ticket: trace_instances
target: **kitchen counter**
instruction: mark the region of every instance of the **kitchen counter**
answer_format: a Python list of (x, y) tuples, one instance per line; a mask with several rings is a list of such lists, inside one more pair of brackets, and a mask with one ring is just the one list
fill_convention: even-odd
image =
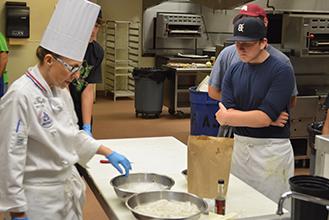
[(202, 67), (198, 68), (172, 68), (175, 69), (177, 71), (181, 72), (185, 72), (189, 73), (194, 72), (202, 72), (210, 74), (209, 73), (211, 72), (212, 68), (210, 67), (205, 67), (201, 68)]
[[(175, 184), (171, 190), (176, 191), (187, 191), (187, 183), (185, 178), (180, 172), (187, 167), (187, 146), (173, 137), (154, 137), (152, 138), (138, 138), (118, 139), (100, 140), (101, 143), (127, 156), (132, 163), (133, 168), (132, 172), (150, 172), (167, 175), (171, 177), (175, 180)], [(108, 216), (112, 220), (118, 219), (123, 220), (135, 219), (131, 213), (117, 197), (110, 183), (112, 178), (119, 174), (110, 164), (102, 164), (98, 161), (105, 158), (101, 156), (97, 155), (92, 158), (88, 164), (86, 180)], [(275, 217), (274, 213), (276, 212), (277, 204), (272, 201), (257, 191), (234, 176), (230, 175), (226, 204), (226, 213), (238, 213), (238, 219), (259, 217), (269, 215)], [(207, 216), (203, 216), (199, 219), (207, 219)]]

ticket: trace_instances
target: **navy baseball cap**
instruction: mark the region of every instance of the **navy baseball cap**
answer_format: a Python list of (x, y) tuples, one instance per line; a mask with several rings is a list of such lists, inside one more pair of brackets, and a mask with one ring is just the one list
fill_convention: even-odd
[(233, 37), (229, 39), (235, 41), (257, 41), (262, 39), (266, 37), (266, 28), (263, 21), (260, 19), (256, 17), (243, 17), (235, 22), (234, 25), (234, 32)]

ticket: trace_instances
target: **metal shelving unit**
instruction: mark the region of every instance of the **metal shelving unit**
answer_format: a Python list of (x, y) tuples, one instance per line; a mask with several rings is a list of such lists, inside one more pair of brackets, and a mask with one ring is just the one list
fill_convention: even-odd
[(106, 23), (105, 52), (106, 50), (105, 59), (106, 64), (105, 69), (105, 87), (106, 95), (109, 91), (113, 96), (114, 102), (119, 97), (134, 97), (134, 81), (132, 77), (132, 72), (134, 68), (138, 66), (139, 61), (140, 35), (140, 27), (139, 23), (135, 23), (127, 21), (116, 21), (108, 20)]
[(129, 66), (131, 67), (129, 71), (130, 71), (130, 75), (128, 79), (128, 86), (129, 90), (134, 91), (134, 80), (132, 76), (132, 72), (135, 67), (139, 67), (140, 44), (140, 23), (138, 22), (130, 22), (129, 24), (128, 43), (129, 51), (128, 49), (128, 54)]

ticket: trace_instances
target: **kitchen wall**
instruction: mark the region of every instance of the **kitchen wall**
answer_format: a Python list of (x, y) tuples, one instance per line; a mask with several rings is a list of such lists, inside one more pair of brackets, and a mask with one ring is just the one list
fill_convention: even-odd
[[(10, 83), (21, 76), (25, 72), (28, 67), (36, 64), (37, 60), (35, 55), (35, 51), (38, 46), (44, 30), (49, 20), (57, 0), (48, 0), (44, 1), (36, 0), (29, 0), (25, 1), (19, 0), (14, 1), (21, 2), (26, 2), (30, 9), (30, 38), (21, 41), (20, 44), (22, 45), (9, 45), (9, 59), (7, 69), (9, 73), (9, 77)], [(0, 30), (4, 35), (5, 27), (5, 0), (0, 0)]]
[[(55, 6), (57, 0), (26, 0), (27, 4), (30, 8), (30, 38), (22, 42), (22, 45), (9, 45), (9, 50), (10, 50), (8, 67), (10, 83), (23, 74), (28, 66), (34, 65), (37, 61), (35, 57), (35, 50), (39, 44), (44, 30), (49, 20)], [(142, 9), (143, 0), (93, 0), (91, 1), (96, 2), (102, 6), (103, 15), (104, 19), (142, 21), (143, 14)], [(283, 0), (271, 0), (269, 3), (279, 9), (289, 8), (291, 10), (322, 10), (329, 11), (329, 1), (325, 0), (314, 0), (310, 1), (306, 0), (293, 0), (289, 1)], [(206, 15), (205, 18), (208, 22), (208, 31), (213, 31), (230, 32), (231, 28), (230, 24), (232, 16), (229, 11), (221, 10), (214, 11), (203, 7), (203, 13)], [(5, 0), (0, 0), (0, 31), (4, 33), (5, 25), (4, 8)], [(139, 65), (145, 67), (154, 65), (154, 57), (141, 57)], [(104, 27), (99, 34), (99, 41), (103, 44), (104, 34)], [(254, 2), (266, 7), (266, 0), (258, 0)], [(216, 38), (216, 34), (214, 34), (209, 38), (214, 39), (212, 43), (223, 40)], [(103, 85), (98, 85), (97, 87), (98, 91), (103, 89)], [(14, 0), (16, 1), (23, 2), (22, 0)], [(234, 14), (237, 12), (233, 10)]]
[[(329, 9), (329, 1), (327, 0), (288, 0), (290, 1), (284, 0), (270, 0), (270, 5), (274, 6), (276, 10), (289, 11), (297, 11), (302, 12), (300, 11), (311, 12), (323, 12), (328, 13)], [(253, 2), (265, 7), (266, 7), (266, 0), (257, 0)]]
[[(104, 20), (135, 21), (142, 21), (142, 0), (97, 0), (97, 2), (102, 8), (102, 14)], [(154, 66), (154, 57), (140, 57), (140, 67), (150, 67)], [(99, 42), (105, 43), (104, 42), (105, 28), (103, 27), (100, 32), (98, 38)], [(102, 83), (97, 86), (97, 90), (103, 90), (104, 86)], [(105, 62), (103, 62), (103, 75), (105, 68)]]
[[(35, 51), (40, 42), (43, 33), (49, 21), (57, 1), (58, 0), (28, 0), (24, 1), (20, 0), (14, 0), (18, 2), (26, 2), (30, 9), (30, 38), (19, 42), (22, 45), (9, 45), (9, 61), (7, 67), (9, 74), (9, 79), (10, 83), (21, 76), (25, 72), (28, 67), (37, 63), (37, 60), (35, 56)], [(104, 19), (121, 20), (141, 20), (142, 0), (93, 0), (91, 1), (96, 2), (102, 6), (103, 16)], [(0, 30), (3, 34), (5, 30), (5, 0), (0, 0)], [(154, 66), (154, 58), (141, 58), (140, 66)], [(99, 42), (103, 41), (103, 30), (100, 31)], [(97, 86), (98, 91), (103, 89), (103, 85), (101, 84)]]

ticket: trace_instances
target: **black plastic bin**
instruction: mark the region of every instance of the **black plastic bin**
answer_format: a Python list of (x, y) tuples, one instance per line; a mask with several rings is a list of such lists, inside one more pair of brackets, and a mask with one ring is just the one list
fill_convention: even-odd
[(163, 101), (163, 83), (166, 77), (168, 70), (164, 69), (156, 68), (134, 68), (133, 75), (135, 83), (135, 106), (136, 118), (140, 115), (144, 118), (159, 118), (162, 111)]
[[(291, 190), (300, 193), (324, 199), (329, 199), (329, 179), (323, 177), (315, 176), (302, 175), (300, 176), (296, 176), (289, 178), (289, 182)], [(328, 216), (328, 211), (325, 206), (293, 198), (292, 197), (291, 220), (327, 220)]]
[(315, 172), (315, 157), (316, 151), (314, 147), (315, 141), (315, 136), (318, 135), (322, 135), (323, 121), (318, 121), (320, 122), (314, 122), (308, 125), (307, 129), (308, 133), (308, 144), (310, 148), (310, 173), (312, 176)]

